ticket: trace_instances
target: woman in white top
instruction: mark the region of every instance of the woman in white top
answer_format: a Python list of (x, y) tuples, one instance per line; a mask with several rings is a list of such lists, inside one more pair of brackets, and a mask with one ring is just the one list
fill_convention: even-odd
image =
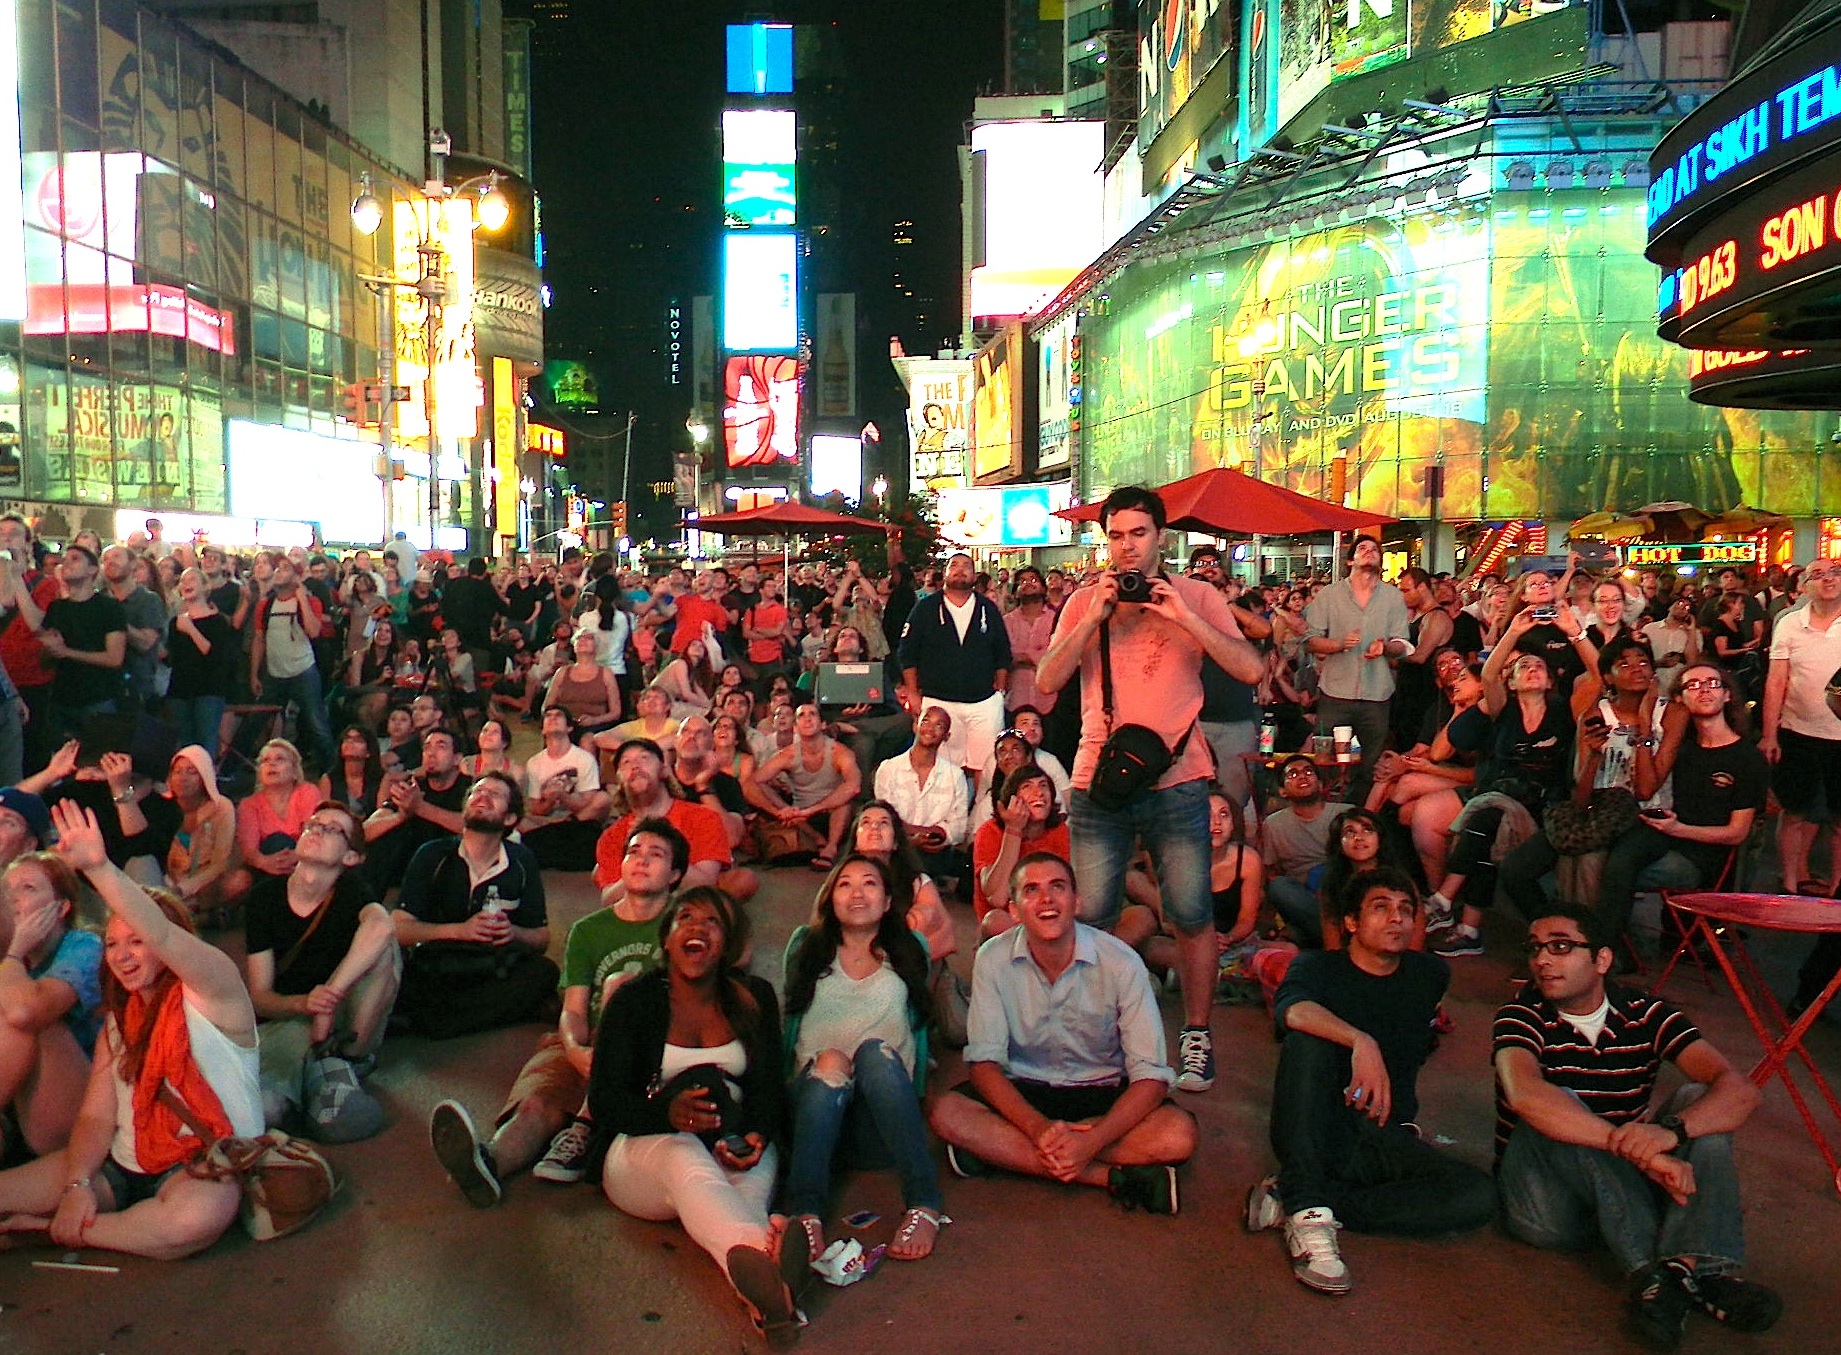
[(925, 1032), (931, 1008), (927, 949), (894, 905), (897, 886), (888, 865), (874, 857), (854, 851), (838, 862), (819, 891), (811, 924), (794, 932), (785, 956), (787, 1035), (795, 1075), (790, 1096), (792, 1143), (784, 1194), (790, 1222), (788, 1245), (803, 1241), (814, 1259), (825, 1249), (821, 1217), (829, 1197), (833, 1165), (842, 1155), (859, 1166), (893, 1165), (900, 1179), (905, 1211), (886, 1254), (897, 1260), (919, 1260), (930, 1254), (946, 1216), (921, 1107), (926, 1058)]
[(191, 1255), (214, 1244), (237, 1216), (241, 1191), (235, 1180), (201, 1180), (184, 1170), (206, 1147), (157, 1093), (168, 1086), (213, 1135), (253, 1136), (263, 1132), (254, 1009), (235, 961), (194, 935), (186, 908), (170, 895), (150, 896), (108, 860), (95, 814), (67, 800), (53, 807), (61, 858), (87, 878), (111, 912), (105, 935), (104, 1006), (107, 1016), (78, 1120), (65, 1149), (0, 1175), (0, 1231), (27, 1234), (46, 1232), (57, 1246), (110, 1249), (169, 1260)]
[(624, 689), (627, 672), (626, 651), (631, 632), (632, 614), (624, 607), (617, 581), (605, 576), (595, 587), (596, 606), (577, 617), (577, 633), (592, 633), (596, 643), (596, 662), (619, 679), (619, 685)]

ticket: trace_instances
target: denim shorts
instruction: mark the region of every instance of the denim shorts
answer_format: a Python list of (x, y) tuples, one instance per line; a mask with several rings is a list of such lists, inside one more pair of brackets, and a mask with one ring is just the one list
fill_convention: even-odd
[(1156, 863), (1165, 917), (1177, 929), (1192, 932), (1213, 924), (1208, 782), (1198, 778), (1141, 795), (1116, 812), (1094, 806), (1084, 789), (1073, 789), (1070, 802), (1071, 863), (1080, 900), (1081, 921), (1106, 929), (1116, 922), (1123, 907), (1126, 870), (1140, 840)]
[(97, 1173), (108, 1183), (116, 1211), (122, 1211), (154, 1198), (166, 1180), (185, 1169), (183, 1164), (177, 1165), (161, 1173), (151, 1174), (131, 1171), (121, 1166), (112, 1156), (106, 1158)]

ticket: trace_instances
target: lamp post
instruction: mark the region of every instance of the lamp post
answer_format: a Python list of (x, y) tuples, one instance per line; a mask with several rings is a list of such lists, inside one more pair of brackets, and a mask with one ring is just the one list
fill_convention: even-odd
[[(422, 188), (423, 210), (416, 214), (416, 275), (413, 280), (391, 275), (362, 277), (381, 291), (413, 290), (423, 302), (424, 373), (423, 388), (428, 434), (429, 545), (434, 547), (441, 514), (441, 436), (439, 430), (439, 388), (437, 355), (441, 346), (453, 260), (441, 230), (451, 205), (465, 204), (468, 229), (500, 230), (509, 218), (510, 205), (499, 186), (502, 175), (495, 170), (472, 176), (454, 185), (446, 181), (446, 161), (452, 153), (452, 139), (443, 129), (434, 129), (428, 139), (431, 175)], [(361, 176), (361, 191), (350, 206), (353, 226), (363, 236), (373, 236), (383, 223), (384, 204), (375, 196), (368, 171)], [(386, 397), (394, 397), (395, 345), (394, 306), (385, 312), (393, 317), (379, 359)], [(385, 399), (383, 413), (383, 447), (389, 447), (392, 398)], [(462, 329), (471, 326), (469, 297), (469, 314)]]

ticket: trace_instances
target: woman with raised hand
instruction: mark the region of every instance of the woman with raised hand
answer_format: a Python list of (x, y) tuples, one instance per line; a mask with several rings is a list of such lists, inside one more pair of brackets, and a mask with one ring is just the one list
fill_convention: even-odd
[(830, 1195), (834, 1162), (867, 1168), (892, 1164), (900, 1179), (904, 1209), (887, 1254), (897, 1260), (918, 1260), (930, 1255), (946, 1215), (921, 1107), (927, 1058), (925, 1033), (930, 1013), (927, 949), (896, 906), (895, 878), (887, 865), (873, 856), (854, 851), (839, 861), (820, 888), (810, 924), (794, 931), (785, 954), (787, 1039), (795, 1075), (791, 1094), (792, 1144), (784, 1195), (789, 1219), (787, 1245), (803, 1245), (810, 1260), (825, 1250), (822, 1216)]
[(164, 892), (151, 896), (109, 861), (95, 815), (68, 801), (52, 808), (62, 860), (86, 878), (108, 907), (103, 995), (105, 1022), (78, 1120), (65, 1149), (0, 1175), (0, 1231), (23, 1234), (46, 1232), (58, 1246), (103, 1248), (170, 1260), (190, 1255), (213, 1245), (237, 1216), (241, 1189), (235, 1179), (201, 1179), (184, 1170), (209, 1146), (186, 1122), (193, 1121), (210, 1137), (259, 1135), (263, 1129), (254, 1009), (235, 961), (194, 934), (184, 906)]
[(654, 1221), (678, 1219), (695, 1242), (716, 1260), (772, 1345), (779, 1349), (796, 1341), (799, 1321), (793, 1288), (810, 1270), (803, 1246), (783, 1247), (785, 1220), (767, 1213), (776, 1182), (786, 1094), (778, 1005), (771, 986), (739, 970), (748, 944), (747, 919), (725, 893), (710, 886), (681, 892), (659, 918), (664, 965), (621, 986), (606, 1000), (596, 1037), (587, 1099), (596, 1134), (589, 1161), (603, 1153), (601, 1184), (610, 1202), (627, 1214)]

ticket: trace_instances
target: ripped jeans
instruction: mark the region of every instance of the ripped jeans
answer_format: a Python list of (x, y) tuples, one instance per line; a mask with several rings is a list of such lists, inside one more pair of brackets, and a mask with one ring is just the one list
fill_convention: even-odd
[(791, 1091), (792, 1143), (782, 1201), (786, 1213), (825, 1216), (827, 1209), (834, 1163), (869, 1169), (893, 1166), (899, 1178), (905, 1207), (941, 1211), (944, 1203), (915, 1083), (900, 1059), (881, 1039), (868, 1039), (854, 1050), (852, 1076), (838, 1085), (819, 1077), (809, 1063), (794, 1080)]

